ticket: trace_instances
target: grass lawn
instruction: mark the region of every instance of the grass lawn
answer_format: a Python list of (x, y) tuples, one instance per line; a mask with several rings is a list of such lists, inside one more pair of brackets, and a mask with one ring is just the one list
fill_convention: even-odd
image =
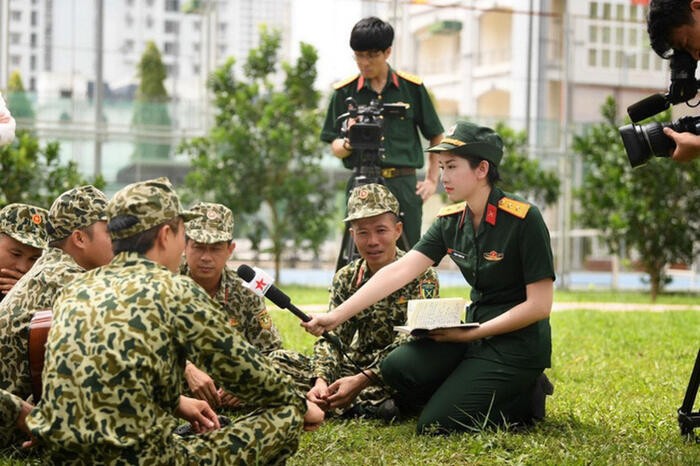
[[(399, 424), (386, 426), (379, 421), (327, 421), (318, 432), (302, 434), (300, 449), (287, 465), (421, 465), (494, 464), (695, 465), (700, 464), (700, 444), (685, 441), (679, 434), (676, 412), (682, 402), (699, 345), (700, 311), (637, 312), (562, 311), (552, 313), (553, 349), (553, 367), (546, 372), (556, 387), (554, 395), (548, 398), (546, 419), (528, 431), (487, 430), (443, 437), (419, 437), (414, 434), (415, 419), (409, 419)], [(308, 352), (315, 340), (299, 328), (297, 319), (290, 312), (273, 310), (273, 319), (281, 331), (287, 347)], [(634, 293), (558, 293), (556, 300), (591, 302), (612, 300), (648, 304), (648, 296)], [(284, 288), (296, 305), (323, 303), (328, 295), (323, 289)], [(660, 297), (658, 303), (699, 304), (698, 296)], [(442, 296), (463, 296), (463, 290), (445, 289)], [(12, 461), (5, 456), (0, 465), (29, 464), (29, 461)]]

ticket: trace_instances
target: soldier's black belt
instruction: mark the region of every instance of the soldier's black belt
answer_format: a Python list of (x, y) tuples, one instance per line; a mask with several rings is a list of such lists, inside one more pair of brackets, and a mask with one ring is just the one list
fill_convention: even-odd
[(381, 169), (381, 176), (386, 179), (389, 179), (404, 176), (414, 176), (416, 173), (416, 169), (407, 167), (386, 167)]

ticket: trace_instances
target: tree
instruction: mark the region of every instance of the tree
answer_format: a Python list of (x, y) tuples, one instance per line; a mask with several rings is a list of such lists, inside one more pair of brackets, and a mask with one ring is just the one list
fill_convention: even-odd
[(331, 189), (320, 165), (324, 145), (319, 139), (321, 116), (318, 107), (320, 95), (312, 88), (316, 77), (317, 51), (310, 45), (301, 43), (300, 56), (294, 64), (283, 63), (284, 79), (281, 85), (276, 85), (280, 33), (262, 28), (259, 47), (250, 51), (243, 68), (244, 81), (235, 78), (233, 57), (209, 78), (217, 112), (214, 126), (206, 137), (191, 139), (181, 146), (192, 158), (192, 171), (186, 176), (186, 185), (193, 195), (225, 204), (232, 209), (242, 225), (257, 225), (252, 230), (253, 235), (267, 234), (272, 244), (270, 249), (275, 261), (275, 275), (278, 280), (282, 256), (289, 243), (295, 248), (307, 247), (316, 252), (328, 234), (332, 205)]
[[(70, 161), (64, 165), (60, 161), (60, 147), (58, 142), (49, 142), (44, 147), (40, 146), (38, 138), (29, 131), (25, 130), (19, 130), (13, 143), (0, 149), (0, 177), (3, 181), (0, 185), (0, 209), (9, 203), (20, 202), (40, 206), (48, 209), (55, 198), (65, 191), (74, 187), (89, 183), (79, 174), (76, 162)], [(91, 183), (101, 189), (104, 185), (104, 180), (100, 178)]]
[(168, 159), (170, 154), (170, 144), (153, 142), (154, 138), (153, 132), (162, 130), (171, 126), (171, 120), (168, 109), (169, 98), (164, 85), (167, 74), (166, 68), (162, 61), (161, 55), (154, 42), (148, 41), (138, 66), (138, 74), (140, 82), (137, 92), (132, 123), (137, 135), (133, 159), (137, 161), (142, 160), (159, 160)]
[(15, 119), (26, 119), (33, 120), (35, 116), (34, 110), (25, 90), (21, 76), (18, 71), (14, 71), (10, 76), (8, 83), (7, 94), (7, 106)]
[[(652, 301), (662, 291), (667, 279), (665, 269), (668, 264), (680, 262), (691, 263), (695, 256), (694, 243), (700, 232), (700, 225), (697, 215), (700, 210), (700, 163), (679, 164), (665, 158), (654, 157), (642, 166), (632, 169), (626, 156), (616, 122), (617, 104), (610, 96), (602, 107), (603, 121), (592, 126), (583, 134), (574, 137), (573, 148), (584, 159), (585, 171), (582, 186), (576, 193), (583, 210), (576, 217), (583, 226), (599, 229), (606, 244), (612, 253), (623, 255), (628, 251), (634, 250), (638, 253), (641, 266), (649, 276)], [(657, 116), (656, 121), (669, 120), (670, 112)]]
[(527, 135), (525, 131), (518, 132), (499, 121), (494, 129), (502, 137), (504, 144), (504, 157), (498, 169), (502, 179), (499, 184), (504, 191), (518, 193), (526, 197), (531, 198), (541, 207), (555, 203), (559, 197), (560, 189), (560, 182), (556, 172), (541, 169), (538, 159), (528, 158), (526, 154)]

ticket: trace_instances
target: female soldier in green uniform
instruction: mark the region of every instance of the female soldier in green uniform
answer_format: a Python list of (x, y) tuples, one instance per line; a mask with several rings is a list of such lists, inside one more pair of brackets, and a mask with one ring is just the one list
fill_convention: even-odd
[(459, 431), (488, 422), (528, 422), (544, 414), (533, 412), (532, 394), (542, 384), (549, 385), (542, 371), (550, 366), (551, 342), (549, 319), (552, 304), (554, 272), (549, 234), (538, 209), (525, 201), (505, 194), (493, 185), (499, 178), (497, 168), (503, 153), (502, 139), (491, 129), (460, 120), (448, 133), (441, 143), (427, 149), (438, 154), (444, 187), (449, 199), (459, 203), (442, 209), (434, 223), (413, 249), (401, 259), (385, 267), (350, 298), (332, 312), (315, 316), (303, 326), (316, 335), (333, 328), (384, 296), (405, 285), (428, 267), (449, 255), (472, 288), (466, 321), (481, 323), (477, 328), (433, 330), (428, 338), (414, 340), (394, 350), (382, 363), (381, 370), (386, 382), (398, 391), (404, 404), (425, 405), (420, 415), (417, 428), (419, 433)]

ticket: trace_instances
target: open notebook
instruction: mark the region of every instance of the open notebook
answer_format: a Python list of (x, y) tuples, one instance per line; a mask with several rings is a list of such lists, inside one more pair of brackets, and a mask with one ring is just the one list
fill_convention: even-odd
[(465, 312), (466, 300), (462, 298), (439, 298), (434, 299), (408, 300), (407, 319), (406, 325), (393, 327), (395, 331), (416, 336), (425, 336), (431, 330), (441, 328), (461, 328), (478, 327), (480, 323), (461, 323)]

